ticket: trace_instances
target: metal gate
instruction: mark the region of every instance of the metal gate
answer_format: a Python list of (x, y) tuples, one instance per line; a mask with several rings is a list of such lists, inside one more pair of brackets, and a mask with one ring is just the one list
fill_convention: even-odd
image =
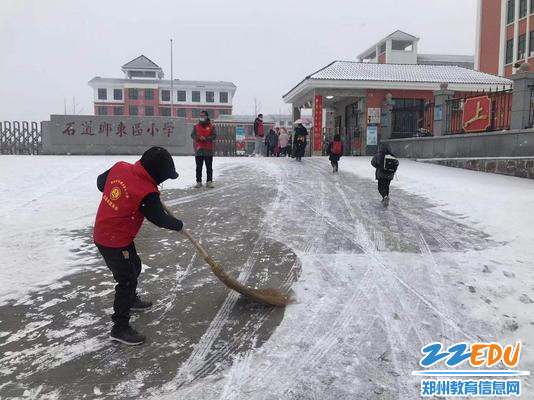
[(34, 121), (4, 121), (0, 123), (0, 154), (40, 154), (42, 147), (42, 138), (40, 124)]

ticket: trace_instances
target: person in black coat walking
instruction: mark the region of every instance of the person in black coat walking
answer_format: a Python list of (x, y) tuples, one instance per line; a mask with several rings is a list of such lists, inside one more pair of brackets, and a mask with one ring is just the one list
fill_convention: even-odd
[(343, 144), (340, 135), (336, 134), (333, 139), (329, 144), (327, 150), (327, 154), (329, 155), (329, 159), (333, 168), (333, 173), (338, 172), (338, 163), (343, 153)]
[(278, 140), (278, 136), (276, 132), (272, 127), (267, 134), (265, 142), (267, 150), (266, 151), (266, 155), (267, 157), (276, 155), (274, 153), (274, 152), (276, 145), (277, 147)]
[(379, 150), (372, 159), (371, 162), (372, 166), (376, 169), (375, 173), (375, 177), (378, 182), (378, 190), (382, 198), (382, 203), (386, 208), (389, 204), (390, 183), (394, 176), (398, 166), (398, 162), (395, 157), (391, 152), (389, 145), (386, 143), (381, 143)]
[(293, 143), (295, 150), (295, 156), (297, 161), (301, 161), (302, 156), (304, 156), (305, 151), (308, 132), (302, 123), (298, 123), (293, 136)]

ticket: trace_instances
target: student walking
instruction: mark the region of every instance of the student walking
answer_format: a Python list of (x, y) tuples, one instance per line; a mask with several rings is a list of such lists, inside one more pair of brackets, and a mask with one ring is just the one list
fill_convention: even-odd
[(300, 120), (296, 120), (297, 126), (294, 133), (293, 139), (293, 143), (295, 150), (295, 157), (297, 161), (301, 161), (301, 160), (304, 155), (306, 147), (306, 143), (308, 132)]
[(378, 182), (378, 190), (382, 198), (382, 203), (386, 208), (389, 204), (390, 184), (398, 168), (399, 162), (391, 152), (389, 145), (386, 143), (381, 143), (378, 153), (372, 158), (371, 163), (376, 170), (375, 177)]
[(343, 144), (339, 134), (335, 134), (333, 140), (329, 144), (327, 150), (327, 154), (329, 155), (329, 159), (331, 163), (334, 173), (338, 172), (338, 163), (343, 153)]

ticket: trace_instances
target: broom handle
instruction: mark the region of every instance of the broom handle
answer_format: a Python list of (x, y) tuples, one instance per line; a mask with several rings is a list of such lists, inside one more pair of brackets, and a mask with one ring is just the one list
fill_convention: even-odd
[[(205, 259), (211, 258), (207, 252), (196, 239), (195, 240), (189, 232), (189, 231), (182, 229), (181, 233), (183, 233), (186, 237), (202, 255)], [(163, 207), (165, 211), (169, 216), (174, 217), (173, 213), (172, 213), (166, 205), (162, 202), (161, 202)]]
[(193, 238), (189, 232), (190, 231), (184, 230), (181, 231), (194, 246), (202, 255), (204, 258), (205, 259), (211, 258), (207, 252), (196, 239)]

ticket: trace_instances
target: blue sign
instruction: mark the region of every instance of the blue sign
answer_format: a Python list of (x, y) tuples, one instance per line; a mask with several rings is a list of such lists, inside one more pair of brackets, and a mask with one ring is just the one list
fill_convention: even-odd
[(245, 128), (243, 127), (236, 127), (235, 130), (236, 140), (244, 140), (245, 138)]
[(367, 146), (376, 146), (378, 142), (378, 128), (379, 127), (370, 125), (368, 126), (367, 127), (367, 141), (366, 139)]

